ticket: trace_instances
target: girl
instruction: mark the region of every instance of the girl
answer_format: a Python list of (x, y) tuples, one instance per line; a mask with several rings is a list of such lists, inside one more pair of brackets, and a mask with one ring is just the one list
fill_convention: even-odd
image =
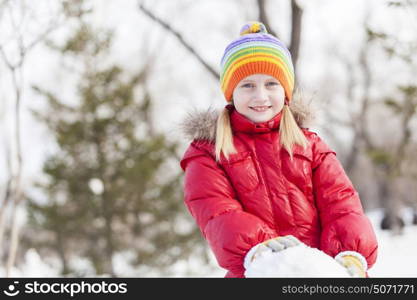
[(227, 46), (221, 62), (221, 88), (228, 103), (220, 113), (210, 110), (190, 116), (184, 124), (186, 133), (193, 139), (179, 164), (185, 173), (184, 182), (185, 203), (215, 255), (220, 266), (228, 270), (226, 277), (244, 277), (245, 270), (261, 251), (277, 251), (303, 243), (323, 251), (347, 268), (352, 276), (366, 277), (366, 270), (375, 263), (377, 252), (377, 241), (370, 222), (364, 214), (358, 194), (345, 173), (335, 154), (317, 134), (303, 127), (308, 114), (301, 106), (291, 102), (294, 85), (294, 73), (290, 53), (277, 38), (267, 33), (264, 24), (257, 22), (250, 22), (241, 29), (240, 37)]

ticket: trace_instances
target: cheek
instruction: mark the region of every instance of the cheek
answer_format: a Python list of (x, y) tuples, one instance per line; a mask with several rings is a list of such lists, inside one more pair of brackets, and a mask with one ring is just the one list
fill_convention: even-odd
[(278, 90), (274, 96), (274, 102), (278, 103), (276, 104), (284, 103), (285, 99), (285, 92), (283, 88), (282, 88)]
[(273, 99), (274, 112), (276, 112), (276, 113), (282, 110), (283, 107), (285, 102), (285, 95), (284, 93), (280, 93), (276, 95), (275, 96)]
[(285, 98), (285, 91), (283, 87), (281, 85), (278, 91), (279, 96), (283, 98)]
[(235, 91), (233, 94), (233, 101), (236, 107), (237, 106), (245, 106), (245, 105), (248, 101), (249, 97), (248, 97), (247, 93), (246, 93), (239, 91)]
[(279, 105), (284, 103), (285, 101), (285, 93), (280, 91), (278, 92), (273, 96), (273, 100), (275, 104)]

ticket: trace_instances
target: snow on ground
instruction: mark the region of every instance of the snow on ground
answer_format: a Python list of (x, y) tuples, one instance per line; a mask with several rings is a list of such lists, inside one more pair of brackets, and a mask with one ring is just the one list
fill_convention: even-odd
[(391, 232), (380, 230), (378, 226), (382, 218), (382, 210), (376, 210), (367, 214), (374, 226), (379, 244), (377, 260), (375, 264), (369, 271), (369, 277), (417, 277), (417, 225), (411, 225), (411, 209), (404, 209), (403, 214), (406, 225), (402, 234), (400, 235), (393, 235)]
[[(59, 277), (59, 271), (55, 268), (44, 262), (35, 249), (29, 249), (25, 255), (25, 260), (22, 264), (17, 267), (12, 268), (10, 272), (10, 277)], [(5, 277), (5, 270), (0, 265), (0, 277)]]
[(410, 226), (405, 227), (403, 235), (395, 236), (388, 232), (384, 231), (378, 231), (377, 236), (379, 244), (379, 249), (377, 261), (374, 266), (370, 269), (369, 274), (370, 277), (417, 277), (417, 226)]
[[(417, 277), (417, 225), (411, 225), (411, 211), (406, 209), (404, 212), (405, 221), (407, 225), (401, 235), (394, 235), (390, 232), (380, 230), (378, 226), (382, 217), (382, 210), (375, 210), (367, 214), (374, 226), (379, 245), (378, 256), (377, 261), (368, 273), (370, 277)], [(59, 276), (58, 268), (51, 265), (50, 262), (46, 263), (33, 248), (26, 253), (24, 262), (12, 270), (11, 277), (55, 277)], [(201, 265), (199, 261), (191, 259), (180, 261), (172, 267), (176, 273), (176, 277), (223, 277), (227, 271), (217, 266), (213, 254), (209, 265)], [(307, 255), (314, 256), (317, 260), (303, 270), (307, 273), (304, 277), (338, 277), (337, 265), (333, 265), (324, 256), (313, 252)], [(128, 263), (124, 263), (123, 255), (119, 255), (115, 260), (117, 272), (123, 276), (142, 277), (158, 277), (158, 271), (148, 272), (143, 272), (144, 268), (136, 270), (132, 269)], [(304, 250), (301, 247), (288, 253), (287, 259), (295, 259), (299, 262), (300, 252)], [(327, 272), (333, 272), (332, 276), (323, 274), (314, 276), (314, 271), (323, 272), (323, 270)], [(276, 272), (284, 270), (291, 264), (284, 264), (278, 267), (278, 262)], [(320, 271), (316, 268), (321, 263), (325, 263), (329, 267)], [(0, 266), (0, 276), (5, 276), (4, 269)], [(127, 254), (125, 262), (129, 260), (129, 256)], [(80, 269), (84, 269), (85, 265), (80, 265)], [(294, 272), (293, 277), (298, 277)], [(305, 262), (309, 260), (302, 259)], [(289, 272), (287, 268), (285, 272)]]

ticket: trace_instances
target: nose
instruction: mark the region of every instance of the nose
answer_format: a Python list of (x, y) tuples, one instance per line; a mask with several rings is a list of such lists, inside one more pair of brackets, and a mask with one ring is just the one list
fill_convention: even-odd
[(258, 86), (254, 92), (253, 96), (253, 100), (258, 101), (262, 104), (262, 102), (266, 101), (268, 98), (267, 90), (262, 86)]

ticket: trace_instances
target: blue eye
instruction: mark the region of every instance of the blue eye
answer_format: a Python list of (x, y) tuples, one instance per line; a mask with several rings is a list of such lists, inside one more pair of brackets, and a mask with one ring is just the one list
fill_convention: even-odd
[(253, 87), (253, 84), (249, 83), (242, 85), (242, 87), (249, 87), (247, 88)]
[(279, 85), (279, 83), (275, 82), (268, 82), (267, 85), (274, 86), (275, 85)]

